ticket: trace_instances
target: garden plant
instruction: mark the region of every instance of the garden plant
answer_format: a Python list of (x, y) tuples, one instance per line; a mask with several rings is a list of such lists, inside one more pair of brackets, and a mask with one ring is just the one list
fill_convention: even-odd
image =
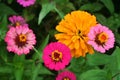
[(120, 80), (120, 4), (119, 6), (120, 0), (0, 0), (0, 80)]

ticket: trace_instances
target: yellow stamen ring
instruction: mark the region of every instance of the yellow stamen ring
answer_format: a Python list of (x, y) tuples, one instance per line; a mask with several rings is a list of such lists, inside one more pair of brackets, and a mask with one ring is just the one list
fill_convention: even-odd
[(67, 77), (66, 77), (62, 80), (71, 80)]
[(20, 26), (20, 23), (18, 22), (17, 21), (15, 25), (17, 26)]
[(19, 41), (22, 42), (26, 42), (26, 35), (24, 34), (20, 34), (19, 37)]
[(103, 44), (104, 43), (108, 40), (108, 35), (105, 33), (103, 32), (99, 34), (98, 37), (99, 42)]
[(52, 59), (53, 60), (57, 62), (61, 60), (62, 58), (62, 53), (57, 50), (56, 50), (52, 52), (52, 57), (51, 55)]

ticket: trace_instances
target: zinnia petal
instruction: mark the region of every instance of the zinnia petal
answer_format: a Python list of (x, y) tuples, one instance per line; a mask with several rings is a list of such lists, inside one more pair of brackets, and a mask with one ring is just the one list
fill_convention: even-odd
[(87, 44), (88, 38), (88, 34), (90, 30), (90, 28), (96, 25), (97, 23), (96, 18), (95, 16), (88, 13), (89, 12), (81, 11), (74, 11), (72, 12), (67, 14), (56, 27), (56, 30), (60, 32), (61, 33), (55, 34), (55, 38), (60, 42), (66, 45), (70, 48), (72, 56), (75, 57), (85, 56), (87, 52), (88, 54), (89, 52), (92, 53), (93, 51), (91, 47), (90, 49), (91, 45), (90, 47), (88, 43)]
[(70, 50), (67, 46), (59, 42), (52, 42), (46, 46), (43, 51), (43, 55), (42, 58), (44, 62), (45, 66), (52, 70), (56, 70), (57, 71), (65, 68), (66, 65), (68, 65), (71, 59), (71, 55)]
[[(32, 32), (34, 31), (30, 31), (32, 30), (28, 28), (29, 27), (23, 26), (19, 26), (17, 27), (11, 27), (7, 33), (5, 37), (5, 42), (7, 43), (7, 47), (8, 51), (13, 52), (16, 54), (20, 55), (23, 54), (27, 54), (30, 52), (30, 48), (31, 50), (36, 43), (36, 38), (34, 33)], [(27, 28), (27, 30), (28, 31), (24, 34), (23, 35), (24, 32), (22, 31), (26, 31), (26, 30), (23, 29), (26, 29)], [(32, 39), (28, 38), (31, 37), (32, 38), (31, 35), (33, 36), (33, 39)], [(15, 34), (17, 35), (14, 35)]]
[(68, 71), (64, 71), (60, 73), (59, 73), (56, 78), (56, 80), (76, 80), (76, 75), (72, 72)]
[[(111, 30), (107, 27), (100, 24), (96, 25), (95, 27), (91, 28), (90, 32), (88, 34), (89, 39), (88, 44), (89, 44), (94, 47), (94, 49), (102, 53), (105, 53), (107, 49), (108, 51), (109, 49), (114, 47), (114, 44), (115, 40), (114, 35)], [(91, 37), (91, 36), (95, 36), (96, 37)], [(94, 34), (92, 33), (95, 32)]]

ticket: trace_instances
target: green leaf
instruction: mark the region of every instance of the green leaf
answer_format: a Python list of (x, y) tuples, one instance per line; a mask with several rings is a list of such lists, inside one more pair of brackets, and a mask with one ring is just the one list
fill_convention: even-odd
[(36, 51), (33, 57), (34, 59), (38, 59), (37, 58), (41, 60), (42, 58), (42, 52), (45, 46), (48, 44), (49, 40), (49, 35), (47, 35), (47, 36), (43, 41), (41, 45), (40, 44), (39, 48), (34, 51)]
[(4, 38), (6, 34), (8, 28), (7, 23), (8, 23), (7, 20), (7, 15), (3, 15), (2, 17), (1, 15), (0, 23), (1, 21), (0, 26), (0, 41), (4, 40)]
[(116, 43), (120, 46), (120, 34), (116, 33), (115, 34)]
[(97, 69), (93, 69), (95, 70), (89, 70), (83, 73), (79, 76), (78, 75), (78, 80), (107, 80), (107, 76), (106, 75), (107, 73), (105, 71)]
[(15, 68), (13, 71), (14, 71), (15, 79), (18, 80), (23, 80), (24, 67), (25, 55), (19, 55), (21, 56), (15, 55), (13, 60)]
[(3, 3), (0, 3), (0, 15), (9, 15), (16, 14), (16, 12), (12, 9)]
[(24, 66), (25, 66), (24, 72), (24, 76), (29, 77), (30, 77), (32, 72), (34, 72), (32, 70), (32, 66), (35, 65), (35, 61), (31, 59), (29, 59), (25, 60), (25, 62)]
[(112, 15), (113, 12), (114, 14), (114, 5), (112, 1), (113, 0), (100, 0), (102, 3), (103, 1), (103, 3)]
[(25, 19), (27, 22), (31, 20), (35, 17), (35, 14), (34, 14), (30, 11), (26, 9), (23, 10), (23, 15)]
[(80, 10), (85, 10), (89, 11), (94, 12), (98, 11), (102, 9), (103, 5), (99, 3), (89, 3), (82, 5), (80, 8)]
[[(36, 80), (37, 77), (41, 66), (41, 64), (36, 65), (38, 66), (32, 66), (33, 70), (31, 76), (32, 76), (32, 80)], [(41, 67), (41, 69), (42, 69), (42, 68)]]
[(113, 80), (120, 80), (120, 73), (114, 77)]
[(19, 68), (14, 70), (15, 79), (18, 80), (23, 80), (23, 72), (24, 74), (23, 70), (24, 72), (24, 67), (22, 66)]
[(14, 63), (16, 64), (20, 62), (23, 63), (25, 59), (25, 55), (23, 54), (24, 55), (19, 55), (15, 54), (13, 60)]
[(0, 66), (0, 74), (7, 73), (12, 73), (12, 67), (8, 66)]
[(8, 60), (8, 55), (7, 57), (8, 51), (7, 53), (5, 42), (4, 41), (0, 41), (0, 47), (1, 45), (0, 52), (0, 56), (1, 60), (4, 60), (2, 61), (7, 62)]
[(116, 47), (115, 51), (113, 52), (112, 57), (110, 61), (112, 61), (107, 65), (106, 65), (105, 69), (110, 70), (111, 70), (112, 74), (113, 75), (114, 75), (120, 72), (120, 48)]
[(44, 80), (43, 77), (37, 77), (37, 79), (35, 80)]
[(39, 76), (38, 75), (42, 74), (40, 75), (49, 75), (47, 74), (52, 75), (54, 74), (52, 73), (47, 69), (43, 66), (42, 67), (42, 63), (41, 65), (40, 63), (36, 66), (31, 67), (33, 68), (33, 71), (31, 77), (32, 75), (32, 80), (37, 80), (35, 79)]
[(55, 5), (54, 7), (54, 3), (50, 2), (52, 3), (46, 3), (42, 4), (42, 8), (39, 14), (38, 23), (39, 25), (43, 19), (50, 11), (54, 9)]
[(54, 9), (59, 15), (62, 20), (64, 16), (64, 14), (61, 10), (60, 12), (55, 6)]
[(95, 14), (96, 17), (98, 22), (104, 25), (106, 24), (107, 20), (105, 16), (101, 14)]
[(53, 75), (53, 74), (50, 70), (45, 67), (46, 66), (41, 65), (41, 69), (39, 70), (39, 74), (42, 75)]
[[(6, 34), (6, 30), (5, 31), (4, 30), (3, 31), (0, 30), (0, 42), (5, 39), (4, 38)], [(1, 43), (0, 44), (1, 44)]]
[(47, 35), (47, 38), (46, 36), (45, 41), (44, 39), (38, 50), (39, 51), (40, 50), (41, 52), (48, 43), (49, 41), (49, 35)]
[(114, 56), (116, 60), (117, 66), (116, 67), (119, 71), (120, 69), (120, 48), (116, 47), (116, 49), (113, 54), (112, 56)]
[(7, 0), (10, 5), (13, 1), (14, 0)]
[(120, 15), (116, 14), (114, 14), (107, 19), (107, 23), (108, 27), (114, 31), (115, 31), (119, 28), (120, 24), (119, 25), (120, 19)]
[(74, 72), (82, 72), (83, 68), (85, 65), (84, 66), (85, 62), (85, 59), (82, 57), (78, 58), (72, 58), (70, 65), (68, 68), (69, 69), (73, 71)]
[(99, 53), (95, 52), (97, 53), (90, 55), (89, 53), (87, 56), (87, 63), (92, 66), (100, 65), (104, 65), (110, 63), (111, 61), (111, 59), (112, 57), (108, 55)]
[(7, 16), (8, 15), (3, 15), (1, 18), (0, 22), (1, 22), (0, 26), (1, 24), (0, 30), (0, 34), (5, 34), (0, 36), (0, 37), (4, 38), (6, 32), (8, 28), (7, 23), (8, 25)]
[[(72, 10), (75, 10), (75, 8), (73, 4), (73, 3), (68, 0), (53, 0), (55, 1), (56, 9), (58, 10), (57, 13), (58, 11), (64, 15), (65, 14), (66, 14)], [(58, 12), (58, 14), (59, 14), (59, 13)]]

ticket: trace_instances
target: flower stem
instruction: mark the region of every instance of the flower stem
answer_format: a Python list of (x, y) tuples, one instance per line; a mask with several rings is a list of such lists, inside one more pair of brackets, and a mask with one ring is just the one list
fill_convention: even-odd
[(36, 48), (34, 46), (33, 49), (40, 57), (40, 54)]
[(36, 56), (35, 54), (37, 61), (38, 62), (43, 62), (41, 58), (42, 58), (42, 52), (39, 52), (34, 46), (33, 49), (37, 54)]

